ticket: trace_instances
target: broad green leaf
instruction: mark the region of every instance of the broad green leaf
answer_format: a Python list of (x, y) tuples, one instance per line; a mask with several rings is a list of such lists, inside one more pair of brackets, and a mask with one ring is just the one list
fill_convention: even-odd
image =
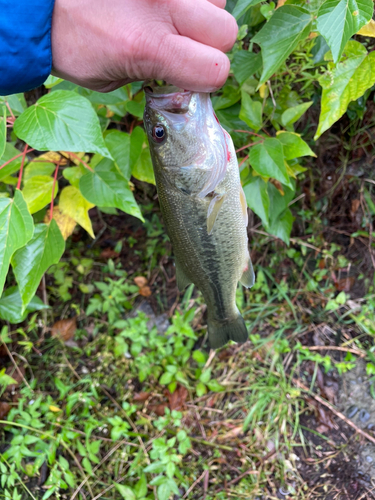
[(24, 170), (24, 174), (23, 178), (24, 184), (33, 177), (38, 176), (46, 176), (50, 177), (55, 170), (56, 166), (52, 163), (45, 161), (39, 161), (33, 160), (35, 161), (30, 162)]
[(120, 494), (124, 500), (136, 500), (136, 496), (132, 489), (129, 487), (115, 483), (115, 486), (117, 490)]
[(279, 238), (284, 241), (289, 246), (290, 236), (294, 219), (293, 215), (288, 208), (283, 214), (272, 222), (268, 230), (271, 234)]
[(82, 194), (87, 200), (96, 205), (103, 207), (115, 207), (138, 218), (143, 221), (143, 217), (139, 208), (130, 189), (128, 180), (120, 174), (113, 161), (104, 158), (97, 166), (94, 172), (87, 172), (80, 180), (79, 186)]
[(254, 42), (261, 46), (263, 63), (263, 70), (259, 84), (262, 84), (267, 81), (297, 46), (300, 41), (306, 38), (309, 32), (312, 19), (311, 15), (302, 8), (292, 5), (284, 5), (276, 10), (270, 19), (256, 35), (252, 38), (252, 42)]
[(249, 182), (245, 184), (243, 188), (246, 198), (248, 206), (259, 216), (262, 221), (264, 226), (268, 228), (269, 222), (269, 215), (270, 201), (267, 189), (267, 185), (261, 177), (257, 176), (251, 176)]
[(131, 171), (129, 159), (130, 153), (130, 137), (127, 133), (116, 130), (109, 130), (105, 135), (105, 142), (109, 150), (117, 168), (124, 177), (129, 180), (131, 176)]
[(310, 107), (313, 104), (312, 101), (309, 101), (293, 107), (286, 109), (283, 113), (281, 117), (281, 122), (284, 127), (287, 127), (291, 125), (297, 121)]
[(249, 95), (245, 92), (242, 92), (241, 109), (239, 116), (248, 126), (257, 132), (261, 129), (262, 125), (262, 106), (261, 102), (253, 101)]
[(237, 81), (241, 85), (251, 76), (259, 70), (262, 66), (262, 58), (261, 53), (255, 53), (243, 50), (241, 50), (235, 53), (231, 66), (232, 70)]
[(135, 127), (131, 134), (130, 139), (130, 155), (129, 159), (131, 170), (132, 170), (138, 161), (141, 155), (143, 148), (143, 146), (146, 140), (146, 135), (144, 131), (141, 127)]
[(326, 0), (320, 8), (318, 12), (317, 21), (317, 30), (325, 39), (331, 50), (334, 62), (338, 62), (349, 39), (371, 20), (374, 8), (372, 0)]
[(366, 49), (357, 41), (349, 41), (345, 50), (348, 57), (345, 61), (338, 63), (336, 67), (330, 73), (325, 75), (320, 79), (320, 83), (323, 88), (318, 129), (314, 139), (317, 139), (324, 132), (344, 114), (350, 102), (355, 100), (362, 96), (375, 82), (375, 52), (367, 53)]
[(293, 199), (295, 193), (294, 180), (292, 183), (292, 188), (285, 187), (283, 196), (278, 190), (272, 183), (268, 182), (267, 187), (268, 192), (270, 201), (270, 219), (272, 224), (274, 224), (276, 220), (288, 207), (289, 202)]
[(267, 138), (262, 144), (258, 144), (250, 148), (249, 160), (251, 165), (257, 173), (263, 176), (273, 178), (290, 187), (290, 181), (288, 176), (284, 159), (283, 147), (280, 141), (274, 138)]
[(31, 106), (15, 121), (14, 128), (16, 135), (37, 150), (46, 151), (95, 152), (110, 158), (111, 156), (104, 142), (98, 117), (89, 101), (74, 92), (61, 90), (46, 95), (39, 99), (36, 104)]
[(61, 191), (59, 202), (59, 208), (63, 214), (67, 215), (85, 229), (93, 239), (95, 237), (93, 232), (92, 225), (88, 212), (94, 205), (85, 199), (77, 187), (73, 186), (67, 186)]
[(33, 220), (27, 208), (25, 201), (21, 192), (17, 189), (15, 193), (14, 199), (4, 198), (0, 198), (0, 293), (2, 292), (11, 259), (13, 255), (18, 249), (22, 247), (32, 238), (34, 229)]
[(140, 156), (137, 162), (134, 166), (132, 170), (132, 174), (136, 179), (153, 184), (155, 184), (155, 180), (153, 167), (149, 149), (150, 148), (146, 147), (142, 151)]
[[(30, 213), (33, 214), (37, 212), (42, 209), (50, 203), (51, 203), (54, 180), (52, 177), (44, 175), (38, 175), (33, 177), (32, 177), (24, 183), (22, 192)], [(56, 183), (54, 191), (54, 198), (56, 197), (58, 190), (58, 183)]]
[(47, 309), (50, 307), (43, 303), (39, 297), (34, 296), (27, 306), (25, 311), (21, 314), (22, 308), (22, 301), (20, 293), (17, 287), (12, 287), (6, 290), (5, 290), (0, 300), (0, 318), (13, 324), (20, 323), (25, 320), (26, 316), (31, 312), (40, 310)]
[(32, 299), (37, 289), (44, 274), (52, 264), (57, 264), (62, 256), (65, 249), (65, 242), (63, 238), (56, 222), (52, 219), (49, 224), (40, 224), (36, 225), (33, 237), (25, 246), (16, 251), (11, 260), (13, 270), (18, 284), (22, 302), (22, 313)]
[(7, 135), (7, 129), (6, 125), (7, 111), (6, 106), (0, 106), (0, 159), (3, 155), (5, 150)]
[(281, 142), (283, 146), (284, 156), (286, 160), (289, 160), (305, 156), (316, 156), (305, 141), (301, 138), (299, 134), (292, 132), (281, 131), (277, 133), (277, 139)]
[[(10, 175), (18, 171), (20, 168), (22, 160), (22, 157), (20, 156), (6, 165), (5, 168), (1, 166), (6, 163), (13, 158), (21, 153), (18, 149), (16, 149), (11, 143), (6, 143), (5, 150), (0, 160), (0, 181), (2, 181)], [(25, 164), (27, 163), (27, 159), (25, 159)]]
[(251, 7), (260, 3), (263, 0), (237, 0), (237, 3), (232, 12), (232, 14), (235, 18), (237, 20)]

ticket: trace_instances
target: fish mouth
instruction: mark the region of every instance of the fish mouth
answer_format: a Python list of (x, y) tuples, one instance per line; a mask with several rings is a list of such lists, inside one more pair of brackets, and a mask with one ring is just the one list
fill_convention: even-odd
[(160, 87), (150, 84), (144, 85), (144, 90), (146, 98), (146, 102), (149, 107), (157, 110), (169, 112), (175, 114), (186, 114), (189, 110), (190, 101), (192, 97), (193, 93), (192, 91), (184, 90), (174, 86), (170, 85)]

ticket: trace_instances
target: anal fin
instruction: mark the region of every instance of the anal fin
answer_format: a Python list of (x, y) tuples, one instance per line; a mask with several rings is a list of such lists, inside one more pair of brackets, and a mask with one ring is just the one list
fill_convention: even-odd
[(255, 280), (255, 276), (250, 256), (248, 256), (248, 259), (247, 264), (240, 279), (241, 284), (247, 288), (251, 288), (254, 284)]
[(188, 285), (192, 283), (191, 281), (186, 275), (181, 266), (176, 258), (175, 257), (176, 276), (176, 280), (179, 291), (182, 292)]
[(225, 199), (226, 194), (222, 195), (216, 194), (212, 200), (211, 201), (208, 208), (207, 215), (207, 230), (208, 234), (211, 234), (216, 220), (219, 212)]

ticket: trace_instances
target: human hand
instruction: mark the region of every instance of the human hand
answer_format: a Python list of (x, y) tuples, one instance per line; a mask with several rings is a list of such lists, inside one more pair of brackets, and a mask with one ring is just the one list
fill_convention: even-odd
[(234, 18), (224, 10), (226, 0), (56, 0), (53, 16), (52, 29), (53, 74), (88, 88), (102, 92), (111, 91), (132, 81), (151, 79), (159, 79), (188, 90), (210, 92), (218, 89), (224, 84), (229, 72), (230, 64), (225, 52), (231, 49), (237, 37), (237, 24)]

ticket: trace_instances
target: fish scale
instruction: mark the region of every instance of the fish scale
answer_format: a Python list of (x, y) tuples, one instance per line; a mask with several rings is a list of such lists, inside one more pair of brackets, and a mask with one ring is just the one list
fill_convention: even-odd
[[(208, 333), (211, 347), (217, 348), (232, 340), (243, 343), (248, 337), (246, 327), (236, 305), (236, 291), (239, 280), (246, 286), (252, 286), (254, 279), (248, 246), (246, 210), (240, 181), (238, 165), (232, 140), (217, 123), (208, 94), (192, 93), (187, 107), (187, 92), (180, 91), (185, 99), (186, 110), (183, 114), (179, 108), (175, 121), (171, 104), (178, 94), (177, 90), (163, 87), (146, 92), (146, 105), (144, 121), (149, 141), (161, 211), (175, 255), (178, 286), (182, 290), (188, 283), (194, 283), (202, 293), (207, 306)], [(209, 206), (213, 203), (214, 222), (209, 231)], [(212, 184), (214, 190), (205, 196), (200, 196), (204, 187)], [(169, 108), (165, 114), (160, 102), (160, 96)], [(161, 139), (155, 136), (155, 126), (160, 134), (165, 133), (165, 137)]]

